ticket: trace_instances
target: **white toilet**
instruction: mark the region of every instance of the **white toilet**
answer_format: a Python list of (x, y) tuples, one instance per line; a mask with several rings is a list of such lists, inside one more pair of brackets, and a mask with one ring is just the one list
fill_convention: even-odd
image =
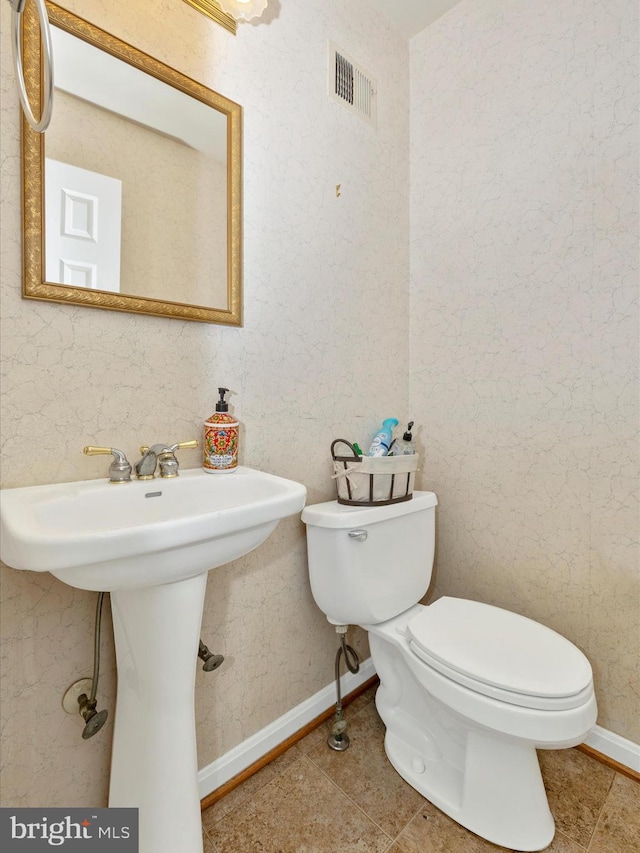
[(310, 578), (313, 597), (330, 622), (337, 625), (357, 624), (368, 630), (372, 659), (380, 680), (375, 703), (386, 728), (385, 751), (396, 771), (423, 796), (463, 826), (494, 843), (519, 851), (540, 851), (550, 844), (555, 833), (535, 749), (571, 747), (583, 741), (596, 721), (597, 712), (590, 665), (583, 653), (561, 635), (527, 618), (496, 607), (469, 600), (443, 597), (427, 607), (418, 603), (430, 584), (434, 553), (436, 496), (429, 492), (415, 492), (410, 501), (373, 507), (347, 506), (333, 501), (305, 507), (301, 519), (306, 523)]

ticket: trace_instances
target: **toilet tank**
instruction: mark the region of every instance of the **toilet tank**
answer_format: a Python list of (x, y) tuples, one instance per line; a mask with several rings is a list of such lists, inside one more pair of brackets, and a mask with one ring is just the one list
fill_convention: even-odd
[(436, 495), (430, 492), (414, 492), (411, 500), (383, 506), (359, 507), (338, 504), (334, 501), (308, 506), (303, 510), (302, 519), (307, 526), (307, 547), (312, 594), (318, 606), (333, 624), (375, 624), (392, 618), (417, 603), (427, 591), (431, 579), (434, 553)]

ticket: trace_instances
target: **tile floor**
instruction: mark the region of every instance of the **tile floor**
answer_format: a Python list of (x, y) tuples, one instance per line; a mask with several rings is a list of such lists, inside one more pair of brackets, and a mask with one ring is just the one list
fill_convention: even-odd
[[(349, 722), (350, 748), (342, 753), (333, 752), (325, 745), (331, 722), (325, 723), (203, 813), (204, 853), (490, 853), (502, 850), (457, 825), (403, 781), (387, 761), (383, 748), (384, 727), (378, 716), (373, 702), (374, 686), (345, 709), (345, 717)], [(636, 853), (640, 850), (640, 785), (581, 752), (576, 749), (540, 752), (541, 765), (556, 826), (556, 837), (548, 849), (552, 853)]]

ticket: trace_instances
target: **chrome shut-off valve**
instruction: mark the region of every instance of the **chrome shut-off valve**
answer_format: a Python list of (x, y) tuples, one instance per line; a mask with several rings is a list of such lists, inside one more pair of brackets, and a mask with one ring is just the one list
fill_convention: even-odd
[(213, 671), (221, 666), (224, 661), (224, 656), (213, 654), (204, 643), (200, 639), (199, 646), (198, 656), (203, 662), (202, 669), (206, 672)]

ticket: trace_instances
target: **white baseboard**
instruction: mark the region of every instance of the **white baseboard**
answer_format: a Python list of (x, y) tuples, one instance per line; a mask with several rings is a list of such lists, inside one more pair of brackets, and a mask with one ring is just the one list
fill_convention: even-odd
[(619, 763), (635, 771), (640, 773), (640, 745), (596, 725), (584, 743), (589, 746)]
[[(198, 774), (200, 796), (201, 800), (246, 769), (328, 709), (336, 702), (335, 683), (331, 683), (309, 698), (207, 766), (201, 769)], [(640, 772), (640, 745), (596, 725), (585, 742), (589, 746), (630, 769)], [(376, 674), (372, 659), (368, 658), (360, 664), (360, 671), (355, 675), (349, 672), (341, 677), (341, 692), (344, 697)]]
[[(333, 682), (210, 764), (199, 771), (198, 776), (200, 799), (204, 798), (240, 773), (335, 704), (336, 698), (335, 682)], [(341, 677), (341, 692), (343, 697), (377, 674), (370, 658), (360, 663), (360, 668), (357, 674), (347, 673)]]

